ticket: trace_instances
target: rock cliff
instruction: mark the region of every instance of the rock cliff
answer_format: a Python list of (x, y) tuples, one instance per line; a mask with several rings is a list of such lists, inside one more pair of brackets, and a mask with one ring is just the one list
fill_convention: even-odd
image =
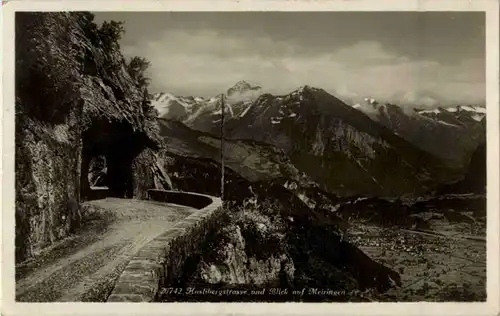
[[(342, 240), (337, 217), (328, 210), (312, 209), (293, 193), (280, 185), (270, 185), (266, 182), (252, 183), (254, 195), (240, 204), (226, 201), (227, 223), (216, 232), (209, 241), (205, 251), (196, 267), (192, 267), (192, 275), (177, 285), (189, 287), (196, 286), (215, 288), (244, 288), (253, 289), (277, 287), (284, 289), (297, 289), (315, 287), (350, 292), (350, 291), (371, 289), (382, 293), (393, 286), (391, 279), (400, 285), (400, 277), (398, 273), (383, 265), (374, 261), (352, 244)], [(317, 297), (309, 299), (323, 301), (345, 301), (358, 299), (346, 296), (334, 297)], [(287, 300), (286, 296), (281, 297), (263, 296), (259, 300)], [(231, 299), (242, 301), (253, 299), (246, 297), (236, 297)]]
[(161, 146), (155, 112), (150, 105), (146, 88), (129, 74), (118, 44), (119, 28), (113, 28), (113, 22), (100, 26), (93, 23), (93, 14), (81, 12), (47, 13), (26, 13), (16, 14), (16, 165), (16, 261), (22, 261), (45, 247), (66, 236), (80, 224), (79, 201), (91, 196), (88, 174), (90, 161), (95, 157), (104, 156), (107, 164), (107, 185), (114, 196), (144, 197), (147, 190), (156, 186), (168, 187), (169, 179), (161, 169), (162, 163), (155, 163), (159, 158), (155, 153)]

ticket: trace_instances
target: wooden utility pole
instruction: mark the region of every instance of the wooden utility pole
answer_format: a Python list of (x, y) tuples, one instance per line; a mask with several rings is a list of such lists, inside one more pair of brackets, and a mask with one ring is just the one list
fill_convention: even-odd
[(225, 106), (224, 102), (225, 102), (224, 98), (224, 94), (222, 94), (221, 97), (221, 130), (220, 134), (221, 146), (221, 198), (223, 202), (224, 200), (224, 167), (224, 120)]

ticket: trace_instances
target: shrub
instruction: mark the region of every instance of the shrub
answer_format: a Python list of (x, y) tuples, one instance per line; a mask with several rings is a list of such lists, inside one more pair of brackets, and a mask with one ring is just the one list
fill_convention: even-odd
[(286, 226), (280, 215), (280, 205), (275, 202), (267, 200), (259, 200), (255, 197), (249, 199), (245, 199), (242, 205), (238, 206), (232, 216), (234, 223), (240, 227), (242, 235), (245, 240), (246, 252), (255, 256), (258, 260), (265, 259), (274, 254), (287, 252), (286, 233)]

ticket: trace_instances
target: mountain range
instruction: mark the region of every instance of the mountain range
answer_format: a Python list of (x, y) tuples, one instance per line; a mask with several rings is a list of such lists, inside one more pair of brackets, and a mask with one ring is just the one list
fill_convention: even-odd
[(486, 131), (486, 108), (478, 106), (460, 105), (446, 108), (440, 107), (433, 109), (404, 108), (390, 103), (380, 103), (372, 98), (365, 98), (365, 102), (352, 105), (358, 110), (366, 114), (374, 120), (387, 127), (416, 146), (444, 160), (451, 165), (459, 167), (467, 166), (472, 153), (479, 144), (485, 141)]
[[(263, 92), (262, 88), (242, 80), (225, 92), (224, 137), (238, 143), (238, 152), (252, 157), (251, 150), (259, 151), (255, 147), (242, 151), (244, 143), (272, 145), (299, 173), (305, 174), (326, 191), (346, 195), (397, 195), (429, 190), (436, 182), (457, 180), (468, 165), (473, 151), (485, 139), (485, 109), (481, 107), (461, 106), (429, 110), (421, 109), (407, 109), (390, 103), (382, 104), (371, 98), (366, 98), (363, 104), (349, 105), (322, 89), (304, 86), (285, 95), (274, 95)], [(152, 96), (152, 104), (158, 111), (159, 117), (169, 124), (181, 124), (182, 128), (210, 135), (212, 148), (218, 146), (221, 133), (221, 94), (210, 98), (177, 96), (167, 93), (159, 93)], [(258, 158), (252, 172), (257, 172), (261, 163), (266, 164)], [(186, 136), (177, 135), (174, 139), (178, 142)], [(172, 138), (172, 131), (164, 134)]]
[[(218, 123), (221, 118), (221, 94), (208, 98), (187, 96), (189, 97), (180, 96), (176, 96), (170, 93), (158, 93), (153, 95), (151, 101), (152, 105), (159, 113), (159, 118), (178, 120), (193, 128), (204, 131), (213, 129), (214, 123)], [(262, 93), (261, 87), (252, 85), (245, 81), (240, 81), (230, 88), (224, 93), (227, 107), (226, 111), (229, 116), (240, 116), (245, 114), (245, 112), (255, 99), (259, 97)]]

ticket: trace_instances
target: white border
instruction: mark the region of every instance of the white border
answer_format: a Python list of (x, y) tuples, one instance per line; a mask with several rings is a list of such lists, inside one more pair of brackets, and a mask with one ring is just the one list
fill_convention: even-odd
[[(212, 1), (191, 0), (187, 1), (83, 1), (12, 1), (3, 6), (3, 49), (0, 63), (3, 67), (3, 128), (2, 197), (12, 197), (2, 199), (2, 229), (2, 315), (101, 315), (105, 314), (162, 315), (196, 315), (201, 314), (266, 315), (270, 314), (305, 315), (337, 314), (350, 315), (500, 315), (499, 276), (499, 115), (499, 0), (397, 0), (339, 0), (313, 1), (303, 0), (279, 1), (275, 0), (235, 1), (220, 0)], [(322, 303), (145, 303), (15, 303), (14, 295), (14, 171), (14, 11), (66, 11), (64, 10), (81, 11), (486, 11), (486, 31), (487, 112), (487, 157), (488, 161), (487, 240), (487, 279), (488, 301), (484, 303), (364, 303), (360, 304)]]

